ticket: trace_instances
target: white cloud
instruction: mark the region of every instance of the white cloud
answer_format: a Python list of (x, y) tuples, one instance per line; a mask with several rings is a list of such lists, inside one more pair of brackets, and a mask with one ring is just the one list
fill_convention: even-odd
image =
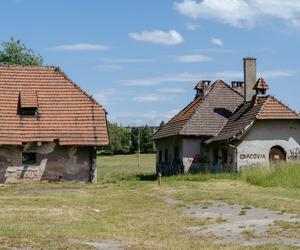
[(192, 23), (187, 23), (186, 26), (187, 29), (191, 31), (193, 31), (197, 30), (202, 26), (200, 24)]
[[(170, 75), (164, 75), (153, 77), (136, 79), (122, 80), (116, 81), (119, 83), (128, 86), (148, 86), (159, 85), (165, 83), (172, 83), (181, 82), (185, 83), (196, 82), (202, 79), (210, 79), (213, 81), (219, 79), (226, 81), (237, 80), (243, 78), (243, 71), (218, 71), (220, 72), (202, 73), (197, 74), (187, 73), (181, 73)], [(274, 70), (269, 70), (260, 72), (259, 71), (257, 75), (267, 79), (273, 78), (286, 77), (290, 77), (295, 75), (297, 71), (288, 69), (276, 69)]]
[(257, 14), (253, 8), (251, 8), (245, 0), (205, 0), (200, 2), (193, 0), (183, 0), (185, 1), (175, 3), (175, 7), (177, 11), (182, 14), (191, 18), (196, 19), (210, 19), (222, 21), (231, 25), (240, 27), (247, 26), (252, 26), (253, 24), (252, 20), (256, 17)]
[(188, 17), (195, 19), (207, 19), (216, 20), (238, 27), (252, 27), (260, 20), (266, 18), (276, 18), (290, 23), (297, 26), (300, 20), (300, 0), (226, 0), (205, 0), (201, 1), (193, 0), (183, 0), (174, 4), (175, 9), (180, 13)]
[(159, 60), (156, 58), (106, 58), (102, 57), (104, 58), (98, 58), (97, 60), (108, 63), (117, 64), (129, 64), (140, 63), (153, 62)]
[(260, 76), (267, 79), (273, 78), (286, 77), (290, 77), (294, 76), (297, 72), (296, 70), (276, 69), (272, 70), (268, 70), (260, 72), (257, 73), (258, 77), (260, 77)]
[(223, 45), (223, 41), (221, 39), (217, 38), (212, 38), (211, 41), (212, 44), (218, 46), (222, 47)]
[(147, 94), (145, 95), (138, 95), (134, 97), (133, 98), (134, 101), (139, 102), (153, 102), (164, 101), (168, 99), (167, 97), (155, 94)]
[(162, 88), (158, 90), (160, 92), (173, 94), (177, 94), (186, 92), (186, 90), (182, 88)]
[(156, 30), (152, 31), (144, 31), (140, 33), (129, 33), (129, 37), (133, 39), (133, 40), (145, 42), (150, 42), (158, 44), (171, 45), (176, 45), (182, 43), (184, 40), (180, 33), (174, 30), (170, 30), (166, 32), (164, 31), (159, 30)]
[(107, 71), (108, 70), (119, 70), (123, 68), (119, 65), (115, 64), (108, 64), (106, 65), (98, 65), (97, 64), (96, 69)]
[(194, 54), (196, 55), (189, 55), (177, 56), (176, 59), (178, 62), (188, 63), (201, 62), (211, 61), (212, 59), (213, 58), (204, 55), (198, 54)]
[(105, 45), (99, 44), (82, 43), (79, 43), (75, 44), (68, 44), (60, 45), (53, 47), (47, 48), (47, 50), (59, 50), (76, 51), (105, 51), (110, 49), (110, 47)]
[(109, 88), (110, 89), (105, 89), (98, 92), (94, 94), (94, 98), (105, 107), (106, 106), (108, 106), (114, 103), (113, 99), (117, 98), (118, 97), (118, 93), (115, 89)]

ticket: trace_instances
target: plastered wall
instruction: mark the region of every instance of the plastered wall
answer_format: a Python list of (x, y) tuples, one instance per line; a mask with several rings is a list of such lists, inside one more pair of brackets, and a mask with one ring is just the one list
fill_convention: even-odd
[(270, 149), (275, 146), (279, 146), (283, 148), (286, 153), (287, 161), (293, 160), (300, 159), (300, 121), (288, 121), (279, 120), (275, 121), (257, 121), (250, 130), (244, 137), (242, 142), (237, 146), (237, 161), (238, 171), (250, 165), (269, 165), (269, 157)]

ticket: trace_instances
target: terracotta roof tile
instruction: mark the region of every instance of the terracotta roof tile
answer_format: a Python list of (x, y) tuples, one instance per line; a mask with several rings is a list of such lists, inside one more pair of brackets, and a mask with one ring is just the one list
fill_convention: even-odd
[[(58, 138), (61, 145), (104, 145), (108, 144), (108, 138), (105, 109), (86, 93), (82, 90), (63, 73), (58, 71), (52, 67), (24, 67), (0, 66), (0, 144), (22, 144), (22, 142), (37, 141), (52, 141)], [(38, 107), (38, 116), (20, 116), (17, 112), (19, 103), (21, 107)]]
[(251, 126), (256, 120), (273, 120), (277, 119), (281, 120), (290, 119), (296, 120), (300, 119), (300, 115), (295, 112), (283, 104), (275, 98), (271, 96), (260, 96), (255, 98), (251, 101), (243, 104), (237, 109), (227, 122), (218, 135), (207, 141), (210, 142), (231, 140), (242, 136)]

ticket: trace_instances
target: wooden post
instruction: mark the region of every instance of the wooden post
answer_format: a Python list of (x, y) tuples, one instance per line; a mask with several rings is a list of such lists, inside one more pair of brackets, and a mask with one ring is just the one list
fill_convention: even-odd
[(161, 185), (161, 176), (162, 176), (160, 172), (158, 172), (157, 177), (158, 186), (159, 185)]

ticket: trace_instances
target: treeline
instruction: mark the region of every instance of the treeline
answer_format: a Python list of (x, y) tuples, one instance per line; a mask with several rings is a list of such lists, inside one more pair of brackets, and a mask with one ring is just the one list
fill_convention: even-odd
[(141, 153), (156, 153), (155, 145), (151, 138), (153, 132), (151, 128), (147, 125), (140, 127), (124, 127), (119, 125), (115, 123), (109, 123), (108, 124), (110, 140), (110, 145), (102, 149), (99, 153), (102, 154), (132, 154), (140, 152)]

